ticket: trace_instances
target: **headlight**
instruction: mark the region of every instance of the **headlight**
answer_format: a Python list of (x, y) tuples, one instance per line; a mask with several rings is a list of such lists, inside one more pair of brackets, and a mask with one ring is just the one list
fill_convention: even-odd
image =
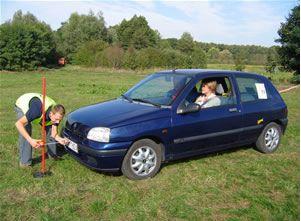
[(109, 142), (110, 134), (110, 128), (98, 127), (97, 127), (90, 129), (90, 131), (88, 133), (87, 137), (88, 139), (100, 142)]

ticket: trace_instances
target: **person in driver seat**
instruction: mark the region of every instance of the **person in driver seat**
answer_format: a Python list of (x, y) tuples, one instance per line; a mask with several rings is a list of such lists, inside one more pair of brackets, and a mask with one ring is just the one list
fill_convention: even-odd
[(195, 102), (201, 106), (201, 108), (207, 108), (215, 106), (219, 106), (221, 104), (221, 100), (219, 98), (216, 94), (217, 82), (214, 80), (207, 79), (203, 80), (201, 87), (202, 87), (202, 95), (197, 98)]

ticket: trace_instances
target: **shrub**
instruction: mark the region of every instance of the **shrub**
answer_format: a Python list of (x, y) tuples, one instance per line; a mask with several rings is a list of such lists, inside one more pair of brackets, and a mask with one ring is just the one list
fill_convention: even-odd
[(122, 66), (123, 61), (124, 51), (119, 45), (115, 45), (108, 47), (105, 49), (104, 49), (103, 53), (106, 60), (107, 65), (105, 66), (116, 68), (121, 68)]
[(162, 67), (175, 69), (176, 68), (182, 68), (185, 66), (187, 66), (187, 56), (183, 55), (180, 51), (173, 49), (164, 49), (162, 52), (161, 59), (162, 63)]
[(291, 83), (296, 84), (300, 84), (300, 75), (298, 74), (294, 74), (294, 75), (290, 80)]
[(126, 68), (134, 70), (137, 69), (138, 66), (136, 61), (137, 59), (137, 53), (135, 49), (131, 47), (125, 52), (123, 59), (122, 65), (125, 69)]
[(196, 47), (192, 53), (191, 58), (192, 62), (191, 66), (193, 67), (191, 68), (206, 68), (207, 66), (207, 62), (206, 55), (205, 51), (204, 51), (200, 48)]
[(73, 63), (81, 65), (90, 66), (90, 67), (103, 66), (105, 62), (104, 60), (99, 58), (103, 58), (103, 56), (101, 53), (104, 49), (108, 47), (107, 43), (101, 40), (94, 40), (87, 42), (81, 46), (77, 52), (72, 56)]
[(142, 69), (143, 69), (155, 67), (161, 67), (162, 63), (161, 58), (160, 60), (161, 53), (159, 49), (153, 48), (144, 48), (146, 49), (141, 49), (137, 54), (137, 60), (136, 58), (137, 66)]

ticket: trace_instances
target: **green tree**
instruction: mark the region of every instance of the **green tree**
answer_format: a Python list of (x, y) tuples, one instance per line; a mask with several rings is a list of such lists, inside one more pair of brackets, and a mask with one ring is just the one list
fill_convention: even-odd
[(161, 51), (159, 49), (153, 48), (146, 48), (138, 51), (137, 58), (137, 60), (136, 61), (139, 68), (143, 69), (155, 67), (161, 67), (162, 63), (162, 60), (160, 59), (161, 55)]
[(109, 43), (110, 43), (114, 44), (118, 42), (117, 29), (116, 31), (117, 27), (116, 25), (114, 26), (109, 27), (108, 32), (108, 39)]
[(126, 68), (134, 70), (138, 68), (137, 61), (137, 52), (133, 47), (129, 47), (125, 53), (123, 58), (123, 62), (122, 66)]
[(88, 15), (80, 15), (77, 13), (72, 13), (67, 22), (62, 23), (62, 26), (58, 29), (56, 33), (56, 37), (58, 44), (58, 49), (61, 54), (68, 57), (72, 59), (72, 55), (80, 48), (83, 43), (94, 40), (99, 40), (108, 41), (108, 36), (107, 29), (105, 26), (105, 22), (101, 12), (98, 12), (96, 16), (91, 10)]
[(237, 71), (243, 71), (245, 68), (245, 62), (241, 57), (237, 57), (234, 59), (235, 69)]
[(177, 49), (184, 53), (188, 54), (192, 52), (194, 47), (194, 42), (193, 38), (190, 33), (186, 32), (184, 32), (179, 40), (178, 39)]
[(218, 61), (219, 52), (220, 52), (218, 48), (214, 47), (212, 47), (208, 50), (207, 55), (210, 63), (217, 63)]
[(13, 19), (4, 23), (0, 27), (0, 69), (13, 70), (19, 70), (34, 69), (42, 65), (47, 65), (54, 60), (55, 52), (55, 48), (54, 37), (50, 26), (45, 23), (40, 21), (33, 15), (29, 13), (23, 15), (21, 9), (14, 14)]
[(271, 47), (268, 53), (265, 66), (265, 70), (270, 73), (275, 73), (275, 70), (277, 66), (277, 53), (275, 47)]
[(205, 68), (207, 67), (207, 63), (206, 54), (204, 50), (203, 50), (199, 47), (195, 47), (191, 55), (192, 63), (192, 68)]
[(161, 39), (158, 44), (158, 48), (162, 49), (160, 50), (167, 49), (172, 49), (171, 43), (166, 39)]
[(245, 49), (244, 51), (243, 48), (238, 48), (236, 47), (234, 51), (233, 56), (235, 66), (235, 70), (240, 71), (244, 70), (245, 69), (245, 65), (247, 60), (246, 57), (247, 53)]
[(288, 17), (284, 23), (281, 23), (281, 27), (278, 31), (278, 35), (281, 37), (275, 41), (278, 42), (282, 45), (281, 46), (278, 51), (280, 58), (280, 62), (285, 69), (289, 71), (294, 71), (296, 75), (300, 75), (300, 5), (298, 5), (291, 10), (291, 12)]
[(183, 68), (187, 66), (187, 56), (183, 55), (184, 54), (179, 51), (174, 49), (164, 49), (162, 52), (161, 59), (162, 63), (161, 67), (170, 68), (174, 69), (177, 68)]
[(134, 47), (135, 49), (139, 49), (156, 46), (160, 38), (157, 31), (151, 29), (148, 24), (147, 20), (142, 16), (138, 16), (134, 15), (130, 20), (123, 20), (120, 25), (116, 28), (117, 36), (118, 41), (121, 43), (122, 47), (126, 49), (130, 47)]
[(173, 38), (168, 38), (164, 40), (166, 40), (166, 42), (167, 40), (172, 49), (176, 49), (177, 48), (178, 40), (179, 39)]
[(220, 51), (218, 55), (218, 62), (222, 64), (228, 64), (233, 62), (233, 56), (231, 52), (229, 50), (225, 49), (221, 51)]

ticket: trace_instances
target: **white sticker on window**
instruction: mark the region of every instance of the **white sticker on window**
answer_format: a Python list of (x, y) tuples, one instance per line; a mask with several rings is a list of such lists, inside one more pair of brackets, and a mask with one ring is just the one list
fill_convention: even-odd
[(267, 95), (265, 87), (266, 86), (262, 83), (255, 83), (256, 89), (257, 89), (258, 99), (267, 99)]

